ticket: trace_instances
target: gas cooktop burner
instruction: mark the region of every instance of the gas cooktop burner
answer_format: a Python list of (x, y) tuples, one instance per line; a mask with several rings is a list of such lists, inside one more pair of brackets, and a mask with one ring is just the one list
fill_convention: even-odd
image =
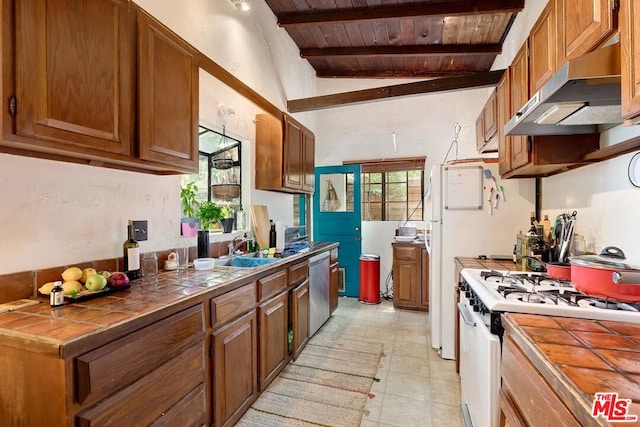
[(620, 310), (634, 312), (640, 312), (640, 304), (625, 303), (611, 300), (607, 300), (603, 299), (595, 298), (584, 295), (584, 297), (579, 299), (576, 303), (580, 306), (587, 307), (592, 307), (600, 309), (609, 310)]

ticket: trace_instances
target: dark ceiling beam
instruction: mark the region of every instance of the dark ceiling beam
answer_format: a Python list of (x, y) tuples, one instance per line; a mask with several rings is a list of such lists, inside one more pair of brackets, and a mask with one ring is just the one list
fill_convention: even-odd
[(338, 77), (349, 78), (415, 78), (430, 79), (444, 77), (452, 77), (479, 73), (475, 70), (450, 70), (448, 71), (408, 70), (349, 70), (343, 69), (339, 70), (333, 69), (321, 70), (316, 72), (316, 76), (322, 78), (334, 78)]
[(448, 77), (419, 82), (388, 86), (342, 93), (287, 101), (287, 108), (290, 113), (317, 110), (327, 108), (390, 98), (446, 91), (451, 91), (497, 85), (505, 70), (497, 70), (456, 77)]
[(314, 48), (300, 48), (300, 56), (304, 58), (311, 57), (327, 57), (350, 56), (368, 57), (379, 56), (393, 56), (400, 55), (404, 56), (419, 55), (429, 56), (436, 55), (471, 55), (488, 54), (495, 55), (500, 54), (502, 50), (501, 45), (497, 44), (468, 44), (440, 45), (421, 45), (399, 46), (382, 46), (340, 47)]
[(285, 27), (290, 26), (369, 20), (424, 16), (454, 16), (480, 14), (505, 13), (520, 12), (524, 7), (524, 0), (472, 0), (447, 3), (412, 4), (362, 8), (347, 10), (315, 10), (308, 12), (293, 12), (277, 14), (278, 25)]

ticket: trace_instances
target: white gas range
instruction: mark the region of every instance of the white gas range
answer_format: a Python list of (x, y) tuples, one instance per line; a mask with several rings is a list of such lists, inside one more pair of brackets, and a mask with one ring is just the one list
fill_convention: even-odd
[(460, 328), (460, 355), (461, 401), (465, 426), (484, 427), (497, 427), (499, 419), (499, 399), (502, 328), (500, 314), (509, 312), (640, 323), (640, 304), (620, 303), (593, 298), (576, 291), (570, 283), (547, 278), (544, 274), (472, 269), (464, 269), (462, 273), (463, 281), (459, 284), (460, 298), (458, 305)]

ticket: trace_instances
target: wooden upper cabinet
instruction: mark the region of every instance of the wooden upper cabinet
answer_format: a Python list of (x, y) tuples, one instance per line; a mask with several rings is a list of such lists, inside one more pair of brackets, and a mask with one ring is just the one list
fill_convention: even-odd
[[(525, 43), (516, 55), (509, 69), (510, 73), (510, 86), (511, 108), (512, 114), (516, 114), (520, 109), (528, 100), (529, 95), (528, 88), (528, 43)], [(512, 170), (529, 163), (529, 152), (526, 136), (512, 136), (510, 146), (511, 151), (510, 158)]]
[(556, 14), (555, 10), (556, 4), (556, 0), (551, 0), (541, 14), (531, 31), (529, 38), (529, 48), (530, 52), (529, 61), (529, 92), (532, 94), (536, 93), (551, 77), (557, 71), (556, 62)]
[(510, 98), (509, 69), (504, 74), (497, 86), (496, 90), (497, 104), (498, 149), (499, 157), (499, 175), (503, 175), (511, 170), (511, 140), (513, 137), (507, 137), (504, 131), (504, 127), (511, 117)]
[(129, 155), (132, 149), (135, 107), (135, 72), (134, 27), (129, 8), (129, 1), (121, 0), (82, 1), (60, 0), (23, 0), (15, 3), (15, 56), (16, 134), (59, 143), (77, 150), (87, 149)]
[(269, 114), (258, 114), (256, 118), (256, 189), (278, 191), (292, 193), (314, 193), (314, 161), (315, 139), (313, 133), (284, 113), (280, 118)]
[(139, 94), (139, 154), (141, 159), (153, 161), (171, 166), (182, 172), (198, 173), (198, 88), (198, 71), (197, 51), (148, 14), (138, 11), (138, 30), (139, 34), (138, 53), (139, 72), (138, 76)]
[(283, 152), (284, 156), (283, 167), (284, 165), (283, 186), (289, 188), (302, 188), (303, 178), (303, 165), (302, 161), (303, 155), (302, 127), (289, 117), (285, 115), (284, 122), (285, 132), (283, 144), (284, 148)]
[(609, 38), (617, 28), (617, 12), (615, 8), (617, 0), (557, 0), (556, 15), (556, 23), (558, 39), (557, 48), (557, 63), (558, 69), (569, 59), (575, 58), (596, 48)]
[(496, 93), (494, 89), (491, 94), (488, 100), (483, 109), (483, 120), (484, 140), (487, 142), (491, 140), (496, 133), (497, 129), (497, 124), (496, 120), (497, 116), (497, 102)]
[(621, 0), (620, 5), (620, 25), (621, 59), (622, 113), (624, 119), (628, 119), (636, 125), (640, 120), (640, 2), (631, 0)]
[(477, 151), (481, 153), (485, 144), (484, 133), (484, 122), (483, 115), (482, 111), (478, 117), (477, 117), (475, 125), (476, 137), (476, 141)]

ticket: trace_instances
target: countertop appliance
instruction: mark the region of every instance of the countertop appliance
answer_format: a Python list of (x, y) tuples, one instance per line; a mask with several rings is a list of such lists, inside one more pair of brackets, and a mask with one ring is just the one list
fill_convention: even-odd
[(461, 401), (464, 425), (468, 427), (497, 427), (499, 423), (499, 400), (502, 328), (500, 314), (506, 312), (551, 315), (556, 316), (640, 323), (640, 305), (601, 300), (578, 292), (569, 282), (551, 279), (543, 273), (529, 273), (472, 269), (464, 269), (462, 273), (463, 281), (459, 284), (460, 298), (458, 305), (460, 332), (460, 357)]
[[(430, 233), (428, 248), (430, 254), (429, 279), (429, 305), (431, 344), (433, 348), (440, 350), (442, 358), (451, 359), (455, 358), (455, 325), (456, 313), (455, 304), (456, 286), (454, 257), (512, 253), (518, 231), (528, 226), (530, 212), (534, 211), (535, 184), (533, 179), (499, 180), (498, 175), (497, 163), (471, 162), (451, 165), (436, 164), (431, 171), (425, 203)], [(499, 194), (496, 208), (495, 187), (504, 189)], [(484, 170), (490, 170), (492, 179), (486, 177)], [(487, 199), (490, 194), (492, 198), (490, 209)]]
[(330, 317), (330, 279), (329, 275), (330, 267), (330, 263), (329, 252), (324, 252), (313, 257), (309, 258), (309, 266), (310, 312), (310, 337), (314, 335), (317, 331)]
[(510, 135), (562, 135), (593, 134), (598, 133), (597, 125), (622, 123), (621, 102), (621, 80), (620, 49), (619, 42), (609, 46), (601, 48), (569, 61), (558, 70), (530, 99), (505, 126), (505, 134)]

